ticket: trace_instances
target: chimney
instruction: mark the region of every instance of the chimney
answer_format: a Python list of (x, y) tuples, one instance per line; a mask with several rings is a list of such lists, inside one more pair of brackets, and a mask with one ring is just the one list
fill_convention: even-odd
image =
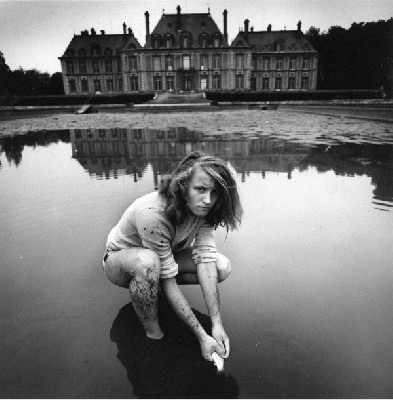
[(150, 34), (149, 21), (149, 13), (147, 10), (145, 13), (146, 29), (146, 41), (147, 41)]
[(297, 25), (297, 30), (300, 31), (301, 31), (301, 24), (302, 24), (300, 20), (299, 21)]
[(176, 30), (179, 31), (181, 30), (181, 9), (179, 4), (177, 7), (177, 15), (176, 26)]
[(130, 36), (133, 35), (133, 32), (131, 28), (128, 28), (128, 33)]
[(100, 30), (101, 34), (101, 35), (105, 35), (105, 30)]
[(244, 22), (244, 36), (246, 41), (248, 41), (249, 26), (249, 22), (250, 22), (247, 18)]
[(227, 28), (227, 13), (228, 13), (226, 9), (225, 8), (223, 13), (224, 19), (224, 37), (226, 41), (228, 41)]
[(92, 36), (96, 35), (96, 32), (94, 28), (91, 28), (91, 34)]
[(123, 22), (123, 34), (126, 35), (126, 29), (127, 27), (125, 22)]
[(267, 32), (271, 32), (272, 28), (272, 26), (270, 23), (267, 28)]

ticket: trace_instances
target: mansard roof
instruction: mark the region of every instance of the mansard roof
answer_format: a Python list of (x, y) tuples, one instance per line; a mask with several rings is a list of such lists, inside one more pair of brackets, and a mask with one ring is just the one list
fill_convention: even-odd
[(231, 47), (242, 47), (251, 48), (252, 51), (257, 52), (275, 52), (279, 51), (292, 52), (305, 52), (316, 53), (316, 51), (304, 35), (300, 30), (291, 30), (287, 31), (257, 31), (259, 32), (251, 31), (247, 32), (241, 31), (231, 43)]
[(154, 29), (148, 37), (144, 49), (152, 48), (152, 40), (156, 34), (162, 39), (162, 47), (166, 47), (163, 40), (166, 35), (171, 35), (173, 44), (172, 48), (181, 48), (181, 39), (184, 34), (189, 34), (191, 38), (190, 48), (201, 48), (200, 41), (201, 34), (206, 34), (208, 38), (208, 47), (213, 47), (212, 42), (214, 34), (220, 37), (220, 47), (228, 47), (228, 42), (209, 13), (197, 13), (183, 14), (180, 13), (176, 14), (163, 14)]
[[(99, 34), (91, 34), (87, 31), (82, 31), (80, 35), (75, 35), (67, 47), (66, 51), (64, 52), (63, 57), (72, 56), (110, 55), (120, 55), (121, 50), (124, 48), (141, 48), (141, 46), (132, 33), (124, 34), (107, 34), (103, 33)], [(98, 50), (98, 54), (94, 49)]]

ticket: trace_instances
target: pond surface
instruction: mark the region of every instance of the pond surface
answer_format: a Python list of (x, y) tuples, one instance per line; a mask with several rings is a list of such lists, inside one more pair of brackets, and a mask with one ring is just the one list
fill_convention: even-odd
[[(392, 141), (326, 140), (330, 131), (321, 129), (320, 140), (286, 140), (256, 132), (209, 135), (189, 127), (176, 127), (168, 129), (108, 129), (43, 132), (0, 140), (0, 246), (1, 397), (50, 398), (202, 397), (277, 398), (384, 398), (393, 396), (393, 295), (393, 145)], [(109, 283), (102, 272), (101, 261), (107, 235), (125, 209), (134, 199), (157, 188), (162, 177), (168, 174), (189, 151), (198, 149), (215, 154), (227, 160), (238, 182), (245, 215), (240, 230), (228, 234), (223, 230), (217, 230), (217, 248), (231, 259), (233, 271), (229, 279), (220, 285), (221, 302), (224, 325), (231, 340), (231, 355), (225, 366), (225, 375), (216, 376), (211, 365), (201, 360), (196, 343), (172, 315), (163, 313), (164, 327), (175, 341), (159, 348), (147, 348), (126, 291)], [(202, 323), (208, 324), (200, 287), (181, 287)], [(327, 127), (343, 123), (338, 118)], [(383, 131), (392, 127), (385, 123)]]

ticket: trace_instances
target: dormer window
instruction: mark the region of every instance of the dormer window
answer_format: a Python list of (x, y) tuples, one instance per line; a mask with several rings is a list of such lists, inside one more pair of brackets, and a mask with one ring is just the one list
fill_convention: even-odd
[(104, 54), (105, 55), (112, 55), (113, 53), (113, 52), (111, 48), (107, 47), (106, 49), (105, 47)]
[(101, 53), (101, 47), (97, 44), (91, 44), (91, 54), (94, 55), (100, 55)]
[(157, 34), (153, 35), (152, 36), (152, 48), (154, 49), (158, 49), (160, 48), (160, 44), (161, 40), (160, 35), (155, 35)]
[(168, 50), (169, 49), (173, 47), (173, 35), (169, 34), (166, 34), (164, 37), (165, 42), (165, 46)]
[(188, 32), (183, 32), (181, 35), (181, 47), (184, 48), (189, 48), (191, 45), (191, 34)]
[(213, 34), (213, 47), (217, 48), (221, 46), (222, 38), (220, 33), (217, 32)]
[(78, 54), (81, 56), (86, 56), (87, 54), (87, 53), (86, 49), (82, 48), (80, 48)]
[(74, 56), (74, 50), (72, 49), (67, 49), (66, 53), (64, 54), (67, 56)]
[(205, 48), (209, 47), (208, 46), (208, 43), (209, 37), (207, 33), (202, 33), (199, 38), (200, 46), (200, 47)]

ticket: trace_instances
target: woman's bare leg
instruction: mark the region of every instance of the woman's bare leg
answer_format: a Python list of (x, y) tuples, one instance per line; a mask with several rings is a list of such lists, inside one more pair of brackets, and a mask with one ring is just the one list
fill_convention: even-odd
[(104, 264), (104, 270), (108, 279), (115, 284), (129, 289), (130, 298), (136, 312), (140, 320), (146, 331), (146, 336), (153, 339), (159, 339), (163, 336), (163, 332), (159, 324), (158, 315), (158, 295), (160, 268), (160, 261), (157, 254), (152, 250), (141, 248), (133, 248), (116, 251), (111, 253)]

